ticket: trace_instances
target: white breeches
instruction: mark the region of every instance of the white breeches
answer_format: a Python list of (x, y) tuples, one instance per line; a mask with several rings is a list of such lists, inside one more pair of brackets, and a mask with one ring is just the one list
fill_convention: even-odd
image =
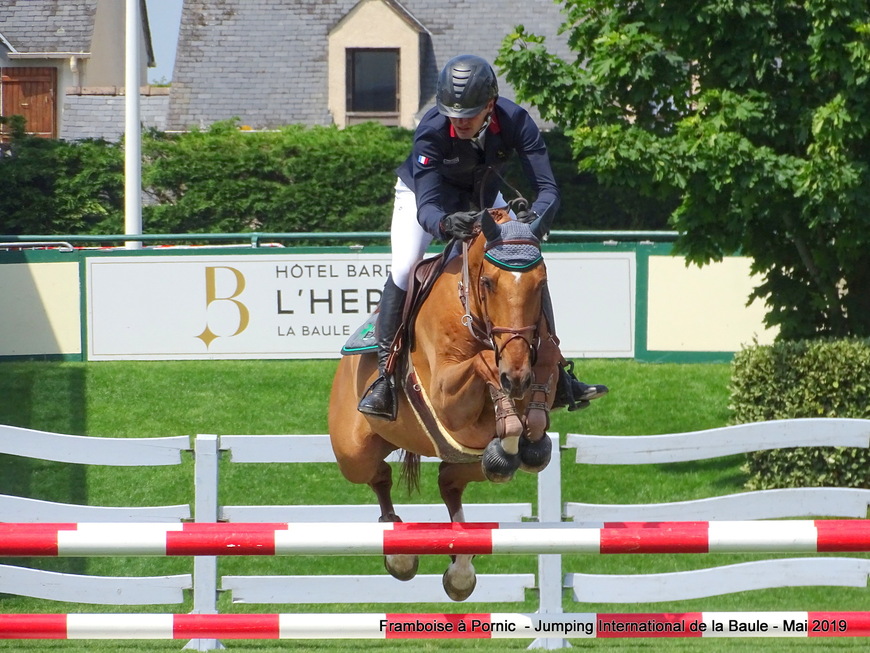
[[(422, 228), (417, 219), (416, 197), (402, 180), (398, 179), (395, 188), (395, 196), (391, 226), (391, 272), (393, 283), (402, 290), (408, 290), (410, 272), (416, 262), (423, 258), (428, 247), (434, 237)], [(500, 192), (493, 205), (497, 207), (507, 205)]]
[(417, 209), (415, 195), (402, 180), (398, 179), (395, 188), (395, 198), (391, 226), (391, 272), (393, 283), (402, 290), (408, 290), (410, 272), (414, 264), (421, 259), (434, 237), (424, 230), (417, 220)]

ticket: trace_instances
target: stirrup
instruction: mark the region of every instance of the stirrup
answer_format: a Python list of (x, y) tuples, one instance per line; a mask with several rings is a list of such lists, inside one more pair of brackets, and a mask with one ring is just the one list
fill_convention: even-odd
[(573, 373), (574, 361), (568, 361), (565, 365), (559, 365), (559, 376), (556, 389), (556, 397), (552, 408), (566, 407), (569, 412), (587, 408), (592, 400), (603, 396), (609, 392), (608, 386), (600, 385), (591, 385), (580, 382)]
[(385, 375), (379, 375), (366, 390), (358, 405), (358, 411), (369, 416), (389, 421), (395, 421), (397, 414), (397, 390), (390, 378)]

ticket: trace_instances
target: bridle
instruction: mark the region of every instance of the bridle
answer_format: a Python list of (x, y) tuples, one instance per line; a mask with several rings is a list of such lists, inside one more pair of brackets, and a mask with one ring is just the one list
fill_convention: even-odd
[[(515, 244), (539, 246), (537, 242), (530, 239), (518, 239), (514, 240), (499, 240), (486, 243), (483, 258), (476, 273), (477, 301), (481, 316), (472, 315), (469, 294), (471, 288), (468, 255), (468, 240), (463, 240), (462, 263), (462, 279), (459, 284), (459, 296), (465, 312), (460, 320), (468, 329), (472, 337), (485, 347), (494, 351), (496, 366), (500, 363), (501, 353), (512, 340), (521, 339), (528, 347), (532, 365), (536, 363), (540, 337), (537, 323), (516, 328), (494, 325), (489, 315), (487, 300), (487, 292), (482, 280), (484, 260), (488, 251), (496, 246), (508, 244)], [(505, 269), (522, 272), (534, 268), (542, 262), (540, 258), (521, 268), (508, 267), (491, 257), (491, 262)], [(499, 348), (496, 335), (509, 334), (508, 338)]]

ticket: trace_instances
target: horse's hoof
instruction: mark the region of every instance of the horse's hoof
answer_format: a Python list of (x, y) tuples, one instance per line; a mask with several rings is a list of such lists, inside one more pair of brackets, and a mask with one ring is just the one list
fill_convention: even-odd
[(403, 554), (389, 555), (384, 557), (384, 564), (386, 569), (391, 576), (401, 581), (407, 581), (413, 579), (417, 574), (419, 563), (419, 558), (417, 555)]
[(521, 462), (519, 454), (510, 454), (505, 451), (503, 447), (500, 439), (492, 439), (482, 454), (481, 464), (484, 474), (489, 481), (496, 483), (505, 483), (511, 481)]
[(550, 461), (552, 449), (552, 442), (549, 436), (545, 434), (542, 438), (533, 442), (524, 436), (520, 438), (519, 445), (520, 468), (525, 471), (531, 473), (538, 473), (547, 467)]
[(451, 573), (451, 569), (455, 569), (452, 564), (444, 573), (442, 579), (442, 583), (445, 591), (451, 600), (459, 602), (466, 600), (473, 592), (476, 586), (476, 576), (473, 566), (469, 564), (471, 575), (462, 580), (455, 575)]
[(402, 522), (401, 518), (394, 513), (390, 513), (385, 515), (381, 515), (378, 520), (379, 523), (400, 523)]

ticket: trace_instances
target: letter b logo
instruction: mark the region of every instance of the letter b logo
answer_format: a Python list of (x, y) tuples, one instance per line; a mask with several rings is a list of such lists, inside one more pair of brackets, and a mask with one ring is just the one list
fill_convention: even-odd
[[(212, 331), (210, 324), (210, 309), (214, 304), (220, 311), (218, 330), (223, 330), (229, 320), (235, 320), (235, 332), (227, 334), (227, 338), (238, 335), (246, 329), (250, 321), (250, 314), (246, 305), (236, 298), (245, 290), (245, 279), (242, 273), (234, 268), (226, 266), (210, 266), (205, 268), (206, 284), (206, 326), (202, 333), (195, 337), (202, 339), (207, 349), (215, 339), (223, 336)], [(229, 275), (225, 273), (218, 275), (218, 271), (229, 271)], [(228, 310), (232, 311), (232, 315), (228, 314)]]

